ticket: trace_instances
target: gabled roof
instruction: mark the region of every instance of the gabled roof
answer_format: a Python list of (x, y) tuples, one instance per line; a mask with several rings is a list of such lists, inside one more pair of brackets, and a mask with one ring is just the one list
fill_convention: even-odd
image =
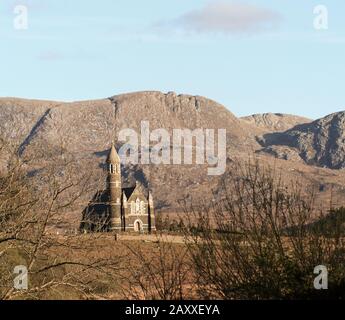
[(108, 208), (109, 197), (109, 193), (107, 189), (102, 191), (98, 191), (94, 196), (86, 208), (84, 209), (83, 214), (85, 217), (90, 218), (89, 215), (92, 215), (99, 216), (107, 212)]
[(133, 193), (136, 188), (137, 187), (131, 187), (127, 188), (123, 188), (122, 190), (124, 194), (125, 194), (127, 199), (129, 199)]
[(148, 197), (147, 193), (143, 186), (139, 183), (135, 182), (137, 183), (136, 186), (131, 187), (127, 188), (123, 188), (122, 190), (125, 194), (128, 201), (133, 194), (135, 191), (138, 194), (140, 194), (147, 199)]
[(107, 203), (109, 202), (109, 198), (110, 194), (109, 195), (109, 190), (104, 190), (100, 191), (97, 191), (97, 192), (92, 199), (91, 204), (103, 203)]

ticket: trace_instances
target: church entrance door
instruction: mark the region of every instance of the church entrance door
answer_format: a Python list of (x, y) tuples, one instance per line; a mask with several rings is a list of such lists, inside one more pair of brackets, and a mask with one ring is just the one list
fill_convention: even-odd
[(142, 230), (142, 225), (140, 221), (138, 220), (137, 220), (134, 225), (134, 228), (135, 232), (139, 232), (139, 234)]

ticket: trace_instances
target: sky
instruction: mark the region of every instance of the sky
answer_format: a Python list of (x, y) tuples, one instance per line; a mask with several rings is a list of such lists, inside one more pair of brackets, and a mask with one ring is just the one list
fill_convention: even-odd
[[(0, 0), (0, 97), (15, 97), (64, 101), (99, 99), (123, 93), (148, 90), (206, 96), (224, 105), (237, 116), (268, 112), (296, 114), (314, 119), (345, 109), (344, 79), (345, 75), (345, 2), (337, 0), (312, 1), (308, 0), (176, 0), (172, 1), (152, 0), (67, 0)], [(326, 11), (314, 11), (321, 4)]]

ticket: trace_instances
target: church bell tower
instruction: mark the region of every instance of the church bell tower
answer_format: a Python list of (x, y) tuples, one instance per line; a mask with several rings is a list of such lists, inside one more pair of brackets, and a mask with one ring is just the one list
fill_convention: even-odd
[(107, 166), (108, 176), (107, 180), (109, 193), (110, 220), (110, 230), (115, 232), (119, 232), (122, 230), (121, 215), (121, 197), (122, 193), (121, 178), (121, 163), (120, 158), (115, 148), (114, 144), (113, 144), (109, 153), (107, 160)]

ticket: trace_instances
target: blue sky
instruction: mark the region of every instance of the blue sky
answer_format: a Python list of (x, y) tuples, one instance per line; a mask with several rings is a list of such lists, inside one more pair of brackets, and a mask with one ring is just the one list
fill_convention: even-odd
[[(0, 96), (70, 101), (103, 98), (122, 93), (145, 90), (155, 90), (206, 96), (223, 104), (238, 116), (266, 112), (276, 112), (296, 114), (314, 118), (345, 109), (345, 91), (343, 87), (345, 72), (345, 1), (277, 0), (258, 1), (250, 0), (223, 1), (213, 0), (176, 0), (172, 1), (152, 0), (100, 0), (96, 1), (68, 0), (0, 0), (0, 59), (1, 63)], [(312, 9), (321, 3), (328, 8), (328, 30), (316, 30), (313, 26), (314, 15)], [(13, 11), (16, 5), (25, 5), (28, 9), (28, 30), (17, 30), (12, 26), (16, 15)]]

